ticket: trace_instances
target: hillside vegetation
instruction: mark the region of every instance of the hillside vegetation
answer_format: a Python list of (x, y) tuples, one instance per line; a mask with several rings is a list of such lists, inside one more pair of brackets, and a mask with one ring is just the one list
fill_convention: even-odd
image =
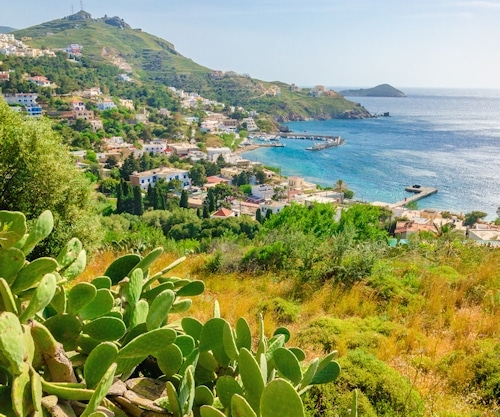
[[(82, 45), (84, 55), (97, 62), (102, 61), (121, 65), (124, 71), (131, 71), (140, 81), (160, 84), (198, 93), (204, 97), (231, 105), (252, 106), (258, 111), (267, 112), (283, 121), (291, 120), (370, 117), (369, 113), (361, 106), (348, 100), (337, 94), (329, 96), (315, 97), (308, 95), (308, 89), (301, 92), (291, 92), (289, 85), (277, 82), (271, 83), (232, 73), (227, 73), (222, 76), (212, 76), (212, 70), (196, 63), (177, 52), (171, 43), (138, 29), (133, 29), (118, 19), (113, 21), (121, 23), (121, 27), (114, 26), (105, 18), (93, 19), (83, 11), (78, 14), (14, 32), (16, 37), (30, 37), (29, 45), (41, 48), (64, 48), (73, 42)], [(280, 87), (281, 95), (272, 93), (276, 87)]]

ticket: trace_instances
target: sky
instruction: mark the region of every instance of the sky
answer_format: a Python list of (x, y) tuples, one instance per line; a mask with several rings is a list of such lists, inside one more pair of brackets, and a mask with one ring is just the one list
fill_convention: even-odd
[(68, 0), (25, 0), (21, 2), (0, 0), (0, 26), (24, 28), (69, 15), (80, 10), (81, 6), (94, 17), (119, 16), (132, 26), (172, 42), (181, 54), (211, 69), (244, 73), (265, 81), (281, 81), (302, 86), (324, 85), (334, 87), (372, 87), (386, 82), (399, 89), (408, 87), (451, 88), (500, 88), (500, 0), (185, 0)]

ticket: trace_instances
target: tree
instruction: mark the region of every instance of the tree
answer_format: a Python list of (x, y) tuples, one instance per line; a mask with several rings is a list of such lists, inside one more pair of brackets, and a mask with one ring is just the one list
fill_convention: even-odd
[(118, 165), (118, 161), (115, 155), (109, 155), (105, 162), (105, 166), (104, 167), (108, 169), (111, 169), (117, 166)]
[(144, 152), (141, 156), (139, 163), (139, 167), (141, 171), (147, 171), (152, 169), (153, 167), (153, 162), (151, 157), (148, 152)]
[(206, 180), (206, 173), (205, 168), (204, 166), (200, 164), (196, 164), (191, 168), (189, 172), (189, 176), (191, 180), (193, 185), (198, 186), (202, 186), (205, 184)]
[(465, 217), (463, 223), (464, 226), (471, 226), (487, 216), (487, 213), (480, 211), (473, 211), (465, 214)]
[(267, 176), (265, 172), (261, 169), (256, 169), (254, 172), (256, 179), (259, 184), (265, 184), (267, 180)]
[(188, 209), (187, 208), (189, 207), (188, 202), (188, 195), (187, 191), (183, 189), (181, 192), (179, 207)]
[(203, 204), (202, 218), (206, 219), (210, 218), (210, 213), (209, 209), (208, 204)]
[(133, 210), (133, 214), (140, 216), (144, 213), (144, 206), (141, 188), (138, 186), (134, 186), (133, 189), (133, 203), (134, 201)]
[(256, 212), (256, 221), (257, 221), (261, 224), (262, 224), (264, 219), (263, 219), (261, 210), (259, 207)]
[(100, 226), (95, 220), (96, 207), (93, 202), (92, 188), (82, 172), (76, 168), (66, 146), (62, 144), (62, 139), (52, 128), (51, 123), (45, 119), (33, 120), (26, 120), (14, 112), (0, 99), (0, 209), (23, 211), (29, 220), (36, 218), (43, 210), (51, 210), (55, 220), (55, 230), (43, 244), (37, 247), (37, 256), (56, 253), (71, 237), (78, 237), (90, 250), (98, 245), (100, 238)]
[(133, 153), (132, 152), (125, 160), (123, 163), (122, 167), (120, 169), (120, 174), (121, 176), (125, 181), (129, 181), (129, 177), (133, 172), (141, 170), (138, 162), (134, 157)]
[(347, 184), (342, 179), (338, 179), (334, 185), (333, 190), (337, 192), (343, 192), (348, 189)]
[(223, 168), (227, 166), (226, 162), (222, 154), (219, 154), (218, 159), (217, 157), (216, 163), (219, 168)]

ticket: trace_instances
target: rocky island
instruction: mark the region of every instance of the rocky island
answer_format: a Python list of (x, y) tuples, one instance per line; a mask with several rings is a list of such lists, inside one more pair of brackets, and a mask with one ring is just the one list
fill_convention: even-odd
[(363, 97), (406, 97), (405, 93), (395, 88), (388, 84), (382, 84), (372, 88), (351, 90), (344, 90), (339, 92), (342, 96)]

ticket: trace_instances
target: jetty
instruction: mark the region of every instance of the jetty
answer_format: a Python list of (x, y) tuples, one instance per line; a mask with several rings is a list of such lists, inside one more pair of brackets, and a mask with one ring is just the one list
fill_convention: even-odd
[(317, 143), (310, 147), (306, 147), (305, 149), (307, 150), (314, 151), (319, 151), (321, 150), (339, 146), (343, 144), (345, 142), (344, 141), (340, 136), (335, 139), (332, 139), (318, 143)]
[(405, 188), (406, 193), (407, 192), (413, 193), (414, 195), (406, 198), (391, 205), (393, 208), (398, 207), (402, 207), (410, 203), (427, 197), (438, 192), (438, 189), (434, 188), (427, 187), (423, 187), (417, 184), (418, 185), (409, 186)]
[(276, 136), (285, 139), (309, 140), (316, 141), (328, 141), (340, 139), (340, 136), (317, 135), (308, 134), (292, 133), (294, 132), (288, 133), (286, 133), (278, 132), (273, 134)]

